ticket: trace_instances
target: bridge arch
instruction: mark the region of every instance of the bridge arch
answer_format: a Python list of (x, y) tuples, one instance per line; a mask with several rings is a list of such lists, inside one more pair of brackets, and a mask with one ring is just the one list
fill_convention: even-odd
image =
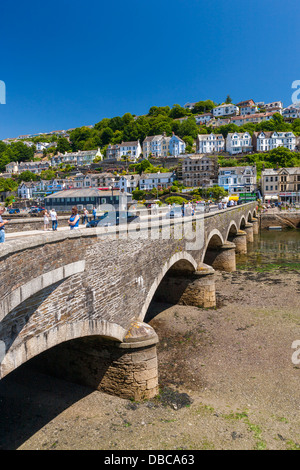
[(0, 365), (0, 377), (1, 379), (20, 366), (29, 360), (54, 347), (72, 340), (85, 337), (100, 337), (116, 341), (121, 342), (126, 332), (120, 325), (102, 320), (86, 320), (75, 323), (58, 325), (49, 330), (34, 336), (13, 346), (13, 348), (8, 348)]
[(231, 238), (235, 236), (238, 233), (239, 229), (236, 222), (233, 220), (231, 220), (229, 224), (229, 225), (226, 236), (226, 240), (232, 241), (231, 240)]
[(143, 321), (146, 315), (147, 311), (154, 296), (158, 288), (166, 274), (171, 270), (182, 272), (187, 272), (192, 273), (197, 270), (197, 263), (193, 257), (188, 253), (183, 251), (174, 254), (164, 265), (158, 275), (153, 282), (149, 290), (145, 301), (140, 314), (138, 318), (139, 321)]
[(201, 261), (206, 264), (210, 264), (207, 260), (207, 254), (211, 248), (213, 250), (221, 247), (224, 243), (224, 239), (220, 231), (216, 229), (213, 229), (209, 234), (206, 241), (204, 251), (203, 249), (202, 259)]
[(240, 230), (244, 230), (247, 222), (245, 217), (243, 214), (240, 220), (239, 225)]

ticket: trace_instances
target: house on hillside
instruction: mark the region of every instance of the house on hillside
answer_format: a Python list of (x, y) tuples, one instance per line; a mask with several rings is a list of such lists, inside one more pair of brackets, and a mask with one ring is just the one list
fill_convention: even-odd
[(232, 133), (228, 133), (226, 140), (226, 151), (232, 155), (248, 152), (250, 152), (253, 150), (252, 141), (251, 135), (247, 132), (241, 133), (236, 132)]
[(212, 110), (214, 117), (218, 117), (222, 116), (226, 117), (227, 116), (238, 115), (239, 113), (239, 107), (233, 104), (224, 104), (213, 108), (213, 110)]
[(224, 188), (229, 194), (236, 193), (251, 193), (255, 191), (257, 187), (257, 175), (256, 166), (238, 166), (236, 167), (222, 167), (219, 169), (218, 184), (219, 186)]
[(296, 137), (293, 132), (260, 131), (261, 132), (254, 132), (252, 138), (253, 145), (254, 151), (261, 152), (269, 151), (279, 147), (283, 147), (287, 148), (292, 151), (296, 149)]
[(216, 134), (213, 133), (209, 134), (198, 134), (196, 142), (196, 153), (200, 154), (211, 153), (217, 152), (217, 153), (226, 151), (225, 150), (225, 140), (222, 134)]
[(251, 99), (249, 100), (243, 101), (236, 104), (238, 106), (239, 110), (239, 114), (242, 116), (250, 114), (254, 114), (258, 112), (258, 108), (254, 101)]

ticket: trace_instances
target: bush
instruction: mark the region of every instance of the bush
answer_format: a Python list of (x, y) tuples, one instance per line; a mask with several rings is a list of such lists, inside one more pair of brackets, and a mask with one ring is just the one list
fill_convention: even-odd
[(172, 196), (167, 198), (166, 198), (165, 202), (168, 204), (173, 204), (173, 203), (181, 205), (184, 203), (187, 203), (187, 200), (179, 196)]

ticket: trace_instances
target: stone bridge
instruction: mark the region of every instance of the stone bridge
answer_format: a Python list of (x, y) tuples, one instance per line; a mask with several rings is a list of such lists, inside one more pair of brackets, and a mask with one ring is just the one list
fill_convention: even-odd
[[(6, 242), (0, 246), (0, 378), (4, 377), (29, 360), (38, 361), (54, 372), (72, 380), (106, 392), (126, 398), (144, 399), (155, 396), (158, 389), (158, 372), (156, 352), (157, 334), (147, 322), (147, 312), (152, 299), (157, 298), (168, 302), (205, 307), (216, 306), (214, 271), (218, 270), (235, 271), (235, 256), (236, 252), (247, 253), (247, 243), (253, 242), (253, 234), (258, 232), (257, 207), (253, 202), (221, 211), (191, 218), (189, 222), (162, 219), (154, 224), (140, 224), (139, 228), (127, 226), (119, 229), (117, 235), (111, 228), (70, 230), (42, 233)], [(191, 228), (192, 232), (185, 232), (185, 223)]]

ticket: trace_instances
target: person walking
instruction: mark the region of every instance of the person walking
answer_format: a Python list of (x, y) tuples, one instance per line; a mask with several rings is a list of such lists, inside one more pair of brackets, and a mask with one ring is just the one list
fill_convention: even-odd
[(58, 219), (57, 214), (54, 208), (50, 211), (50, 215), (52, 223), (52, 230), (55, 231), (57, 230), (58, 223)]
[(85, 207), (83, 210), (83, 218), (82, 222), (84, 225), (87, 221), (88, 223), (88, 217), (89, 213), (87, 209)]
[(96, 207), (93, 207), (93, 215), (94, 221), (96, 218), (97, 212), (96, 211)]
[(2, 216), (5, 211), (5, 207), (0, 207), (0, 243), (4, 243), (5, 239), (5, 225), (10, 221), (2, 219)]
[(79, 227), (80, 216), (79, 216), (77, 207), (75, 206), (73, 207), (72, 208), (72, 212), (69, 221), (69, 225), (71, 230), (76, 229), (80, 228)]
[(49, 214), (46, 209), (44, 212), (44, 231), (50, 230), (49, 229)]

